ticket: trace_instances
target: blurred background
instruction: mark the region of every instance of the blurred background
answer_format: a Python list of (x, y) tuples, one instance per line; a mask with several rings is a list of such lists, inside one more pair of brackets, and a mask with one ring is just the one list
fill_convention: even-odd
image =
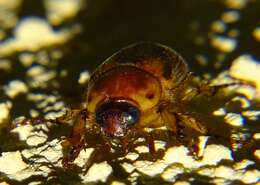
[[(253, 62), (252, 74), (249, 78), (259, 78), (260, 44), (260, 0), (165, 0), (161, 1), (157, 0), (44, 0), (40, 1), (30, 0), (0, 0), (0, 128), (4, 127), (15, 118), (23, 116), (28, 118), (42, 116), (49, 118), (54, 118), (63, 113), (65, 107), (78, 107), (82, 100), (86, 82), (91, 72), (108, 57), (123, 47), (136, 42), (145, 41), (158, 42), (170, 46), (185, 58), (191, 70), (200, 78), (213, 79), (230, 69), (235, 60), (244, 59)], [(257, 120), (259, 115), (259, 101), (251, 105), (250, 110), (256, 110), (256, 118), (250, 126), (258, 132)], [(2, 141), (0, 150), (5, 151)], [(259, 72), (253, 73), (255, 68)]]
[[(162, 2), (157, 0), (130, 1), (124, 0), (50, 0), (39, 1), (29, 0), (14, 0), (8, 1), (0, 0), (0, 83), (2, 87), (0, 91), (1, 100), (5, 101), (11, 97), (7, 94), (9, 89), (16, 86), (16, 83), (20, 84), (22, 92), (29, 90), (40, 92), (56, 92), (72, 103), (79, 102), (83, 89), (79, 86), (78, 81), (82, 72), (90, 72), (115, 52), (129, 44), (142, 41), (154, 41), (170, 46), (180, 53), (187, 61), (191, 71), (200, 76), (214, 77), (222, 71), (229, 68), (233, 60), (242, 55), (248, 55), (259, 61), (259, 43), (260, 39), (259, 16), (260, 1), (254, 0), (198, 0), (194, 1), (184, 0), (166, 0)], [(13, 104), (11, 110), (11, 115), (18, 116), (27, 115), (33, 103), (29, 105), (28, 98), (23, 97), (23, 92), (10, 98), (20, 100)], [(42, 109), (35, 111), (41, 114)]]

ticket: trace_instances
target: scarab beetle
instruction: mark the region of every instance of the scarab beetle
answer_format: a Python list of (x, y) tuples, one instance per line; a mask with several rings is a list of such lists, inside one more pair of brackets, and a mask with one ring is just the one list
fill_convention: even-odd
[[(107, 141), (116, 140), (121, 141), (122, 145), (126, 143), (132, 132), (142, 132), (146, 128), (155, 128), (164, 126), (177, 137), (182, 137), (182, 127), (188, 127), (198, 133), (203, 135), (207, 134), (207, 129), (202, 123), (186, 111), (185, 107), (188, 106), (190, 101), (199, 94), (204, 94), (208, 96), (213, 95), (218, 89), (233, 84), (226, 84), (217, 86), (213, 86), (203, 83), (195, 83), (194, 78), (183, 58), (171, 48), (157, 43), (145, 42), (141, 42), (124, 48), (110, 57), (95, 70), (90, 77), (86, 92), (85, 100), (80, 110), (72, 110), (63, 116), (57, 119), (57, 122), (65, 122), (70, 119), (74, 119), (74, 127), (72, 133), (63, 144), (64, 150), (66, 150), (63, 160), (63, 164), (66, 168), (77, 157), (79, 153), (85, 146), (85, 135), (88, 131), (98, 129)], [(154, 152), (153, 139), (148, 137), (148, 143), (151, 152)]]

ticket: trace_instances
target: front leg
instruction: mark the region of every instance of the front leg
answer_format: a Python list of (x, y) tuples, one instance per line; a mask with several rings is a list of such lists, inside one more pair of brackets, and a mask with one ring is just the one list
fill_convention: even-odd
[[(198, 159), (199, 151), (197, 133), (201, 135), (203, 135), (207, 134), (207, 130), (200, 121), (196, 119), (191, 115), (187, 113), (173, 112), (177, 110), (171, 110), (172, 105), (170, 102), (167, 107), (166, 105), (162, 110), (161, 108), (161, 116), (165, 123), (165, 125), (169, 131), (169, 135), (171, 136), (175, 136), (177, 140), (178, 143), (185, 146), (189, 149), (189, 154), (193, 156), (194, 158)], [(190, 133), (186, 135), (184, 133), (184, 128), (192, 131)]]
[(73, 161), (77, 158), (80, 152), (83, 148), (85, 148), (86, 143), (85, 141), (86, 125), (86, 120), (88, 116), (88, 112), (84, 109), (83, 109), (76, 115), (76, 119), (74, 121), (73, 129), (69, 137), (65, 139), (66, 140), (62, 142), (63, 154), (64, 156), (62, 160), (62, 165), (66, 168), (70, 168), (70, 165), (71, 167)]
[[(192, 156), (195, 159), (199, 159), (199, 139), (197, 134), (192, 132), (197, 132), (201, 135), (205, 135), (207, 134), (207, 130), (200, 121), (195, 119), (195, 118), (190, 115), (186, 114), (176, 113), (177, 114), (172, 114), (176, 116), (175, 117), (176, 122), (174, 123), (174, 127), (176, 127), (176, 131), (175, 136), (177, 140), (178, 143), (187, 147), (189, 151), (189, 153), (188, 154)], [(191, 132), (189, 133), (184, 132), (185, 127), (187, 129), (191, 129)], [(171, 130), (170, 133), (173, 133)]]
[[(185, 113), (182, 112), (181, 103), (177, 104), (176, 105), (171, 102), (165, 102), (159, 106), (159, 112), (164, 123), (164, 124), (171, 133), (172, 131), (172, 134), (178, 137), (183, 137), (183, 128), (186, 127), (191, 128), (196, 131), (203, 135), (207, 133), (207, 130), (203, 125), (200, 120), (199, 120), (195, 118), (190, 114), (185, 112)], [(176, 108), (176, 106), (179, 106), (179, 108)], [(182, 123), (184, 124), (179, 124)]]
[(206, 135), (208, 132), (206, 128), (201, 121), (195, 118), (195, 117), (188, 113), (176, 113), (177, 120), (178, 120), (185, 126), (192, 129), (202, 135)]
[(55, 123), (59, 124), (63, 124), (66, 123), (71, 120), (75, 120), (77, 116), (78, 116), (81, 111), (81, 109), (70, 109), (66, 110), (65, 114), (64, 114), (61, 116), (55, 119)]

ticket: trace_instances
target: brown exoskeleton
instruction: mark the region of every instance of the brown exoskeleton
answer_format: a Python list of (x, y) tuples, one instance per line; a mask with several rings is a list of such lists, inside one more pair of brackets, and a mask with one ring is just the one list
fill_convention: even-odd
[[(58, 122), (65, 122), (70, 119), (74, 119), (75, 124), (72, 133), (63, 144), (65, 155), (63, 159), (63, 164), (65, 167), (72, 163), (79, 153), (85, 146), (85, 134), (96, 129), (99, 130), (108, 146), (111, 140), (118, 140), (124, 148), (130, 139), (132, 132), (137, 132), (144, 133), (144, 128), (155, 128), (165, 126), (177, 139), (183, 137), (182, 132), (182, 127), (188, 127), (201, 135), (207, 135), (207, 129), (202, 123), (187, 112), (186, 108), (193, 99), (199, 94), (210, 96), (214, 95), (218, 89), (229, 86), (233, 83), (216, 86), (211, 86), (205, 83), (195, 83), (194, 78), (183, 58), (171, 48), (157, 43), (143, 42), (126, 47), (113, 55), (103, 63), (94, 71), (89, 80), (84, 103), (81, 110), (71, 110), (62, 117), (57, 119)], [(151, 154), (155, 153), (153, 138), (146, 135)]]

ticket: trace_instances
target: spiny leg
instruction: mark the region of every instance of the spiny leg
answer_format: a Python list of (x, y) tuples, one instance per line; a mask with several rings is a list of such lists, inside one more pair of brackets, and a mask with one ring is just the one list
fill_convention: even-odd
[(81, 111), (81, 109), (68, 109), (70, 110), (66, 110), (65, 114), (64, 114), (61, 116), (55, 119), (55, 122), (58, 124), (62, 124), (66, 123), (71, 120), (74, 120), (78, 115)]
[(168, 134), (170, 138), (174, 137), (178, 140), (180, 140), (184, 137), (183, 128), (179, 123), (178, 125), (178, 121), (176, 117), (175, 113), (169, 112), (168, 110), (164, 110), (161, 112), (161, 116), (164, 122), (165, 123), (168, 130)]
[(203, 123), (199, 120), (195, 118), (191, 114), (187, 113), (176, 113), (177, 119), (181, 122), (186, 126), (193, 129), (194, 130), (198, 132), (203, 135), (206, 135), (207, 134), (207, 130), (205, 126), (203, 126)]
[(182, 84), (177, 90), (179, 93), (180, 91), (180, 97), (179, 99), (183, 102), (188, 102), (195, 97), (200, 94), (204, 96), (210, 97), (213, 96), (218, 93), (219, 90), (233, 86), (247, 86), (255, 88), (255, 84), (252, 82), (244, 80), (238, 79), (231, 77), (229, 77), (235, 81), (233, 82), (225, 83), (217, 85), (210, 85), (210, 81), (194, 82), (193, 78), (195, 77), (191, 74), (189, 74), (186, 81), (183, 82), (183, 86)]
[(156, 153), (154, 139), (152, 133), (150, 133), (146, 135), (145, 138), (148, 144), (149, 150), (149, 151), (152, 155), (154, 157)]
[[(170, 136), (172, 135), (176, 137), (177, 141), (179, 139), (181, 140), (184, 136), (185, 138), (183, 131), (184, 127), (186, 126), (191, 128), (202, 134), (204, 134), (207, 132), (206, 129), (199, 120), (195, 119), (193, 116), (188, 113), (182, 113), (181, 109), (182, 110), (180, 103), (178, 106), (180, 106), (179, 108), (175, 108), (174, 104), (170, 102), (166, 103), (164, 103), (164, 105), (165, 106), (161, 107), (160, 113), (165, 125), (169, 131)], [(185, 124), (180, 124), (180, 123), (184, 123)]]
[(182, 145), (187, 146), (189, 149), (189, 154), (193, 156), (194, 158), (198, 158), (199, 151), (198, 142), (198, 136), (189, 135), (185, 136), (184, 133), (184, 128), (190, 129), (193, 131), (191, 132), (196, 132), (200, 134), (201, 135), (205, 135), (207, 134), (207, 130), (199, 120), (195, 118), (191, 115), (189, 113), (175, 112), (177, 110), (171, 109), (172, 105), (169, 101), (168, 105), (164, 104), (164, 108), (161, 108), (161, 113), (160, 111), (161, 116), (165, 123), (169, 131), (169, 135), (172, 136), (172, 135), (176, 137), (177, 141), (178, 142)]
[(84, 109), (79, 112), (78, 113), (74, 122), (74, 126), (70, 136), (64, 141), (62, 143), (63, 150), (64, 156), (62, 160), (62, 164), (65, 168), (69, 168), (74, 160), (76, 159), (80, 152), (85, 146), (86, 144), (85, 139), (85, 135), (86, 131), (85, 124), (87, 117), (87, 111)]

